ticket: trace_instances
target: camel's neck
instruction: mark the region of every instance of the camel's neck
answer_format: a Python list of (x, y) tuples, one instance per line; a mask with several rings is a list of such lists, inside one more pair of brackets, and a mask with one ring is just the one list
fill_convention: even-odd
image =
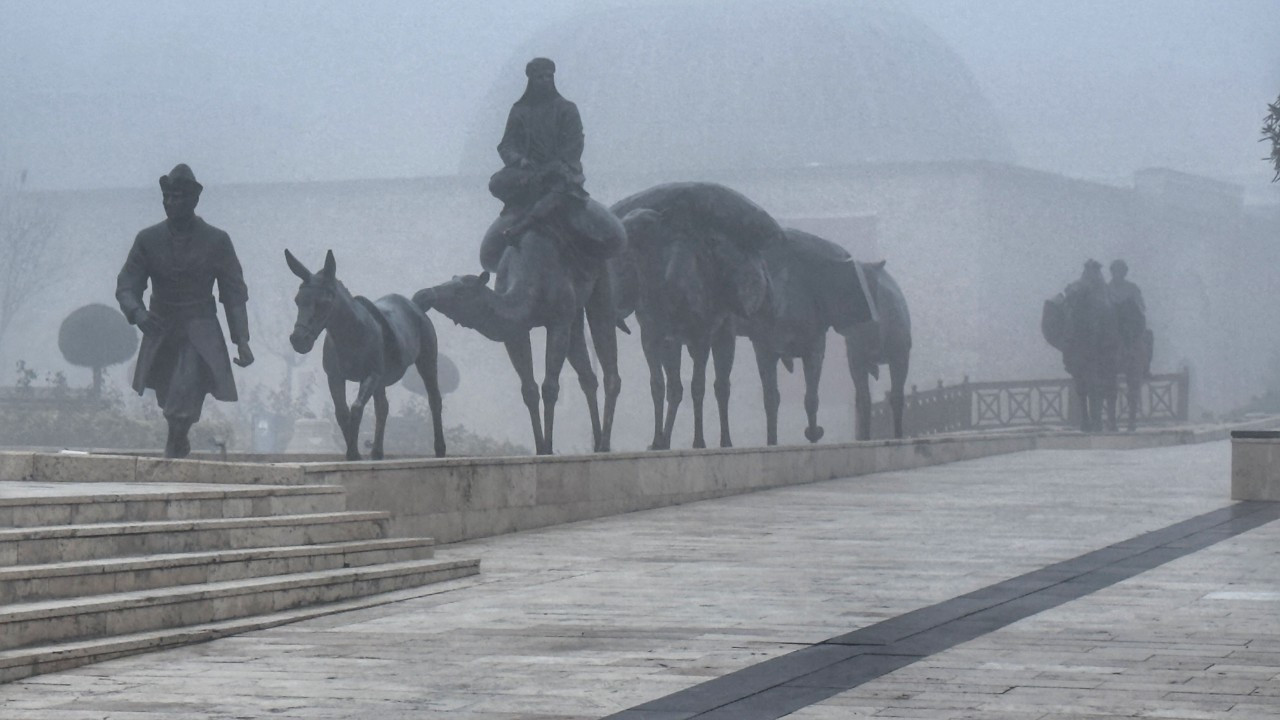
[(491, 340), (505, 342), (529, 330), (528, 318), (530, 313), (530, 305), (527, 298), (521, 293), (509, 292), (500, 294), (486, 287), (468, 298), (451, 301), (443, 301), (432, 304), (434, 308), (460, 325), (476, 330)]

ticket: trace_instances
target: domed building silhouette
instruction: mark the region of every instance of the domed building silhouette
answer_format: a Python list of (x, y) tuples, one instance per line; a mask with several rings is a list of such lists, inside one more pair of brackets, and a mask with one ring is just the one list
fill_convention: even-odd
[(495, 149), (509, 108), (524, 88), (524, 63), (533, 56), (551, 57), (557, 64), (557, 84), (563, 94), (580, 106), (587, 138), (584, 160), (588, 178), (619, 173), (681, 177), (697, 172), (912, 161), (969, 160), (1011, 161), (1014, 156), (999, 120), (960, 57), (923, 23), (880, 2), (804, 0), (786, 3), (750, 2), (646, 3), (603, 10), (569, 19), (534, 36), (509, 62), (481, 106), (460, 166), (464, 175), (491, 172), (500, 165)]

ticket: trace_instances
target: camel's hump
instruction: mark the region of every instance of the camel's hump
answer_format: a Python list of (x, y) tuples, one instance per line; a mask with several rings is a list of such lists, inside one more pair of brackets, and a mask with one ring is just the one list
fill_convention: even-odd
[(792, 228), (785, 228), (786, 250), (799, 259), (809, 261), (839, 263), (853, 260), (850, 253), (838, 244), (813, 234)]
[(758, 205), (740, 193), (727, 187), (713, 183), (697, 182), (682, 182), (658, 185), (632, 195), (614, 204), (611, 209), (616, 216), (621, 217), (636, 209), (649, 209), (660, 213), (665, 221), (692, 235), (697, 235), (700, 231), (715, 232), (729, 238), (751, 249), (758, 250), (782, 237), (782, 229), (772, 217)]

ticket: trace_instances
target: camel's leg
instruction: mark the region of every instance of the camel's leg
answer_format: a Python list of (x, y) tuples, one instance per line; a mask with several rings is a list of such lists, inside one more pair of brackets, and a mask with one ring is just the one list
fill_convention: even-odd
[(605, 271), (597, 282), (586, 308), (586, 314), (596, 355), (600, 363), (604, 388), (604, 409), (600, 441), (596, 449), (601, 453), (611, 450), (611, 434), (617, 399), (620, 393), (621, 381), (618, 366), (618, 358), (614, 303), (609, 274)]
[(666, 391), (663, 363), (664, 344), (662, 339), (647, 329), (647, 323), (640, 323), (640, 328), (642, 349), (649, 369), (651, 394), (654, 413), (654, 434), (650, 449), (669, 449), (669, 436), (664, 436), (664, 398)]
[(731, 447), (729, 405), (731, 386), (730, 378), (736, 351), (736, 336), (727, 321), (712, 340), (712, 353), (715, 372), (714, 388), (720, 421), (720, 447)]
[(542, 396), (544, 419), (544, 444), (545, 454), (553, 454), (554, 419), (555, 409), (560, 387), (559, 377), (568, 354), (571, 341), (572, 327), (571, 322), (558, 324), (547, 327), (545, 355), (545, 372), (542, 387)]
[(666, 411), (663, 428), (664, 448), (670, 448), (673, 428), (678, 408), (682, 400), (684, 391), (681, 376), (681, 368), (683, 345), (679, 342), (672, 338), (665, 338), (662, 342), (662, 363), (666, 381)]
[(850, 376), (855, 388), (855, 439), (860, 440), (871, 440), (871, 406), (870, 381), (861, 353), (855, 342), (846, 336), (846, 357)]
[(351, 427), (351, 414), (347, 404), (346, 397), (345, 381), (334, 375), (328, 375), (328, 384), (334, 406), (335, 418), (342, 433), (346, 447), (346, 460), (359, 460), (360, 458), (357, 439), (353, 435)]
[(442, 417), (442, 395), (439, 389), (437, 344), (433, 333), (431, 333), (429, 346), (426, 342), (420, 350), (415, 364), (427, 393), (433, 428), (434, 451), (436, 457), (445, 457), (446, 450)]
[(538, 387), (533, 371), (530, 337), (526, 334), (522, 337), (505, 342), (509, 357), (520, 381), (522, 398), (530, 416), (535, 446), (535, 453), (544, 455), (544, 439), (539, 409), (539, 394)]
[(777, 367), (779, 360), (778, 356), (774, 354), (762, 343), (753, 343), (757, 366), (763, 391), (763, 400), (766, 419), (766, 444), (772, 446), (777, 444), (777, 417), (780, 400), (780, 394), (778, 388), (778, 374)]
[(826, 340), (825, 333), (821, 333), (803, 360), (803, 366), (805, 385), (804, 406), (808, 422), (805, 432), (805, 436), (812, 444), (817, 442), (824, 436), (824, 429), (817, 423), (817, 416), (819, 404), (819, 388), (826, 348)]
[(903, 420), (905, 397), (904, 393), (909, 367), (909, 352), (892, 353), (896, 356), (889, 359), (890, 383), (890, 395), (889, 399), (893, 417), (893, 430), (895, 438), (900, 439), (904, 437)]
[(703, 402), (705, 394), (705, 387), (707, 364), (710, 354), (710, 344), (700, 339), (689, 345), (689, 349), (692, 367), (692, 374), (690, 390), (693, 412), (694, 431), (693, 448), (698, 449), (706, 447), (703, 429)]
[(586, 400), (592, 427), (593, 441), (593, 451), (601, 451), (602, 433), (597, 399), (598, 381), (592, 366), (585, 339), (582, 316), (572, 323), (572, 327), (567, 359), (577, 375), (579, 383)]
[(373, 400), (375, 408), (375, 432), (373, 444), (371, 451), (371, 459), (380, 460), (384, 458), (384, 444), (385, 430), (389, 407), (385, 386), (379, 386), (374, 393)]

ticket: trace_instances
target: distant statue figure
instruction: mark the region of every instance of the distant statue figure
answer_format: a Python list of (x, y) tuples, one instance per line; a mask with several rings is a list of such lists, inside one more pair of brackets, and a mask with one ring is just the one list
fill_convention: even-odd
[[(194, 214), (203, 188), (187, 165), (181, 163), (159, 180), (167, 220), (139, 232), (117, 279), (116, 297), (123, 315), (144, 332), (132, 385), (139, 394), (152, 387), (169, 428), (164, 457), (181, 458), (190, 454), (189, 429), (199, 420), (206, 393), (226, 402), (238, 400), (226, 343), (217, 317), (213, 288), (216, 281), (232, 343), (237, 346), (236, 364), (245, 368), (255, 360), (250, 348), (246, 305), (248, 296), (240, 264), (228, 234)], [(143, 296), (149, 282), (151, 286), (149, 305), (144, 305)]]
[(489, 186), (491, 193), (504, 203), (503, 211), (487, 232), (481, 248), (481, 267), (495, 273), (506, 246), (517, 243), (526, 231), (536, 228), (545, 234), (558, 237), (577, 254), (585, 256), (576, 259), (587, 264), (611, 257), (619, 252), (625, 240), (606, 208), (590, 199), (584, 187), (585, 181), (581, 159), (584, 148), (583, 126), (577, 106), (559, 94), (554, 81), (555, 64), (547, 58), (535, 58), (526, 65), (527, 86), (523, 95), (512, 106), (498, 150), (504, 167), (492, 176)]
[(782, 229), (767, 212), (738, 192), (714, 183), (689, 182), (658, 185), (619, 201), (611, 208), (627, 228), (628, 250), (610, 264), (616, 289), (619, 321), (633, 310), (640, 326), (642, 347), (649, 367), (654, 414), (654, 434), (651, 449), (670, 449), (672, 429), (683, 394), (680, 359), (686, 346), (692, 360), (693, 448), (704, 448), (703, 411), (707, 360), (712, 357), (715, 370), (714, 391), (720, 414), (720, 447), (732, 446), (729, 418), (730, 378), (735, 352), (735, 321), (765, 311), (770, 295), (764, 252), (769, 243), (781, 241)]
[(1045, 302), (1042, 318), (1042, 331), (1047, 341), (1062, 352), (1065, 369), (1074, 379), (1081, 409), (1081, 428), (1085, 433), (1103, 430), (1102, 415), (1104, 400), (1115, 392), (1120, 346), (1120, 338), (1117, 317), (1100, 263), (1091, 259), (1086, 262), (1080, 279), (1068, 285), (1064, 292)]
[[(1128, 267), (1124, 260), (1117, 259), (1110, 264), (1111, 281), (1108, 285), (1111, 303), (1115, 311), (1119, 338), (1118, 372), (1125, 376), (1128, 422), (1127, 426), (1130, 433), (1136, 429), (1136, 420), (1142, 401), (1142, 384), (1149, 376), (1153, 353), (1154, 337), (1146, 322), (1146, 308), (1141, 291), (1137, 285), (1127, 279)], [(1113, 431), (1117, 430), (1117, 392), (1113, 391), (1106, 399), (1108, 428)]]
[[(415, 367), (425, 387), (432, 419), (435, 456), (443, 457), (446, 451), (442, 420), (442, 395), (438, 381), (439, 359), (437, 337), (431, 320), (402, 295), (389, 294), (373, 302), (362, 296), (352, 296), (343, 283), (336, 279), (336, 260), (331, 250), (327, 252), (323, 268), (314, 274), (285, 249), (287, 267), (302, 281), (296, 296), (297, 319), (289, 340), (296, 353), (309, 353), (320, 333), (325, 332), (322, 358), (337, 422), (344, 436), (347, 460), (359, 460), (359, 429), (365, 407), (371, 398), (375, 405), (375, 429), (371, 456), (375, 461), (384, 457), (384, 433), (389, 409), (386, 388), (400, 381), (410, 366)], [(358, 383), (357, 397), (349, 407), (346, 400), (346, 382)]]

